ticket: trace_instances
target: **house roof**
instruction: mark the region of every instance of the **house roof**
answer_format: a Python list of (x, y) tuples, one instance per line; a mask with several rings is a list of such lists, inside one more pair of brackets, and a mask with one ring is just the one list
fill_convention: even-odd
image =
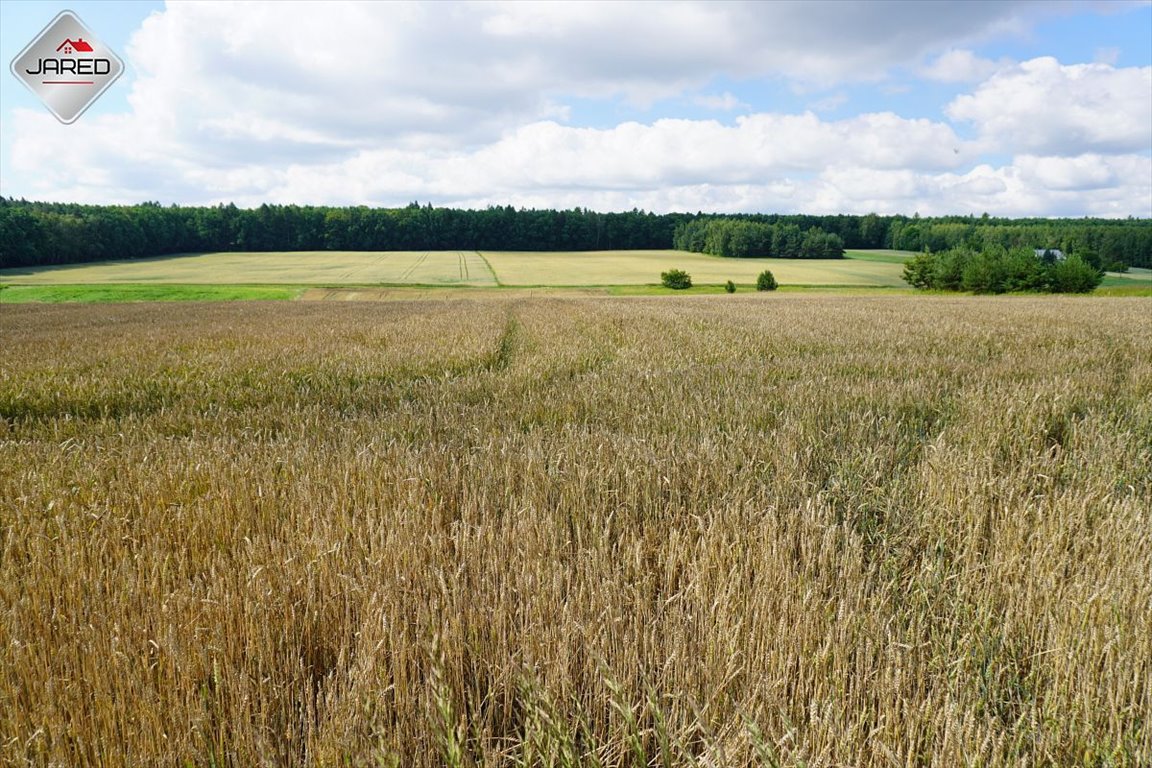
[(75, 42), (70, 39), (67, 39), (57, 47), (56, 51), (59, 51), (67, 45), (71, 45), (73, 49), (79, 52), (93, 52), (93, 49), (89, 43), (85, 42), (82, 38), (78, 38)]

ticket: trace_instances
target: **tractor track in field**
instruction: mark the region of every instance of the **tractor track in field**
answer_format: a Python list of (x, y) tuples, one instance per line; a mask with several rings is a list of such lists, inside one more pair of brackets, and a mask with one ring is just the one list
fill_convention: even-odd
[(404, 282), (428, 259), (429, 251), (425, 251), (415, 260), (408, 267), (401, 275), (399, 279), (400, 282)]
[(481, 260), (488, 272), (494, 285), (498, 286), (498, 287), (503, 285), (498, 277), (496, 272), (487, 258), (483, 254), (483, 253), (478, 250), (474, 252), (479, 259)]

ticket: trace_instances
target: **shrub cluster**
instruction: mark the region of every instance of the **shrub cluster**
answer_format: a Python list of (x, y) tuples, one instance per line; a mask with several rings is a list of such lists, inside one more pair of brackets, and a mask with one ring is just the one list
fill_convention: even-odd
[(1059, 260), (1048, 251), (1042, 256), (1027, 248), (1006, 249), (996, 246), (978, 251), (962, 246), (936, 253), (925, 251), (906, 262), (902, 278), (911, 285), (921, 289), (965, 291), (981, 294), (997, 294), (1009, 292), (1090, 293), (1102, 280), (1102, 273), (1075, 253)]
[(672, 269), (661, 273), (661, 281), (663, 286), (672, 289), (687, 289), (692, 287), (692, 280), (690, 275), (685, 271), (678, 269)]
[(770, 270), (765, 270), (758, 275), (756, 286), (758, 291), (772, 291), (777, 289), (778, 284), (774, 276)]

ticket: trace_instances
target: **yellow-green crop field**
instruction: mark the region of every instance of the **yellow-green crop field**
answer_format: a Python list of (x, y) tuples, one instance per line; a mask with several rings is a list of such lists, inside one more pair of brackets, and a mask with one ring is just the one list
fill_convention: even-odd
[(489, 267), (477, 252), (440, 251), (426, 252), (301, 251), (258, 253), (226, 252), (83, 264), (75, 264), (33, 269), (0, 270), (0, 281), (13, 285), (116, 284), (252, 285), (367, 284), (375, 283), (425, 285), (492, 286), (497, 283)]
[(688, 270), (696, 283), (723, 283), (729, 280), (750, 286), (763, 269), (770, 269), (782, 285), (904, 286), (898, 257), (887, 256), (882, 260), (867, 259), (867, 252), (856, 252), (861, 258), (836, 260), (734, 259), (677, 251), (536, 252), (323, 252), (217, 253), (0, 271), (0, 281), (15, 286), (36, 285), (105, 284), (354, 285), (469, 286), (552, 286), (567, 287), (659, 284), (661, 272), (676, 268)]
[(480, 290), (484, 301), (270, 302), (2, 306), (0, 320), (0, 764), (42, 766), (575, 766), (624, 767), (1150, 766), (1152, 758), (1152, 315), (1144, 298), (846, 296), (809, 294), (559, 299)]
[(680, 251), (609, 251), (567, 254), (510, 252), (488, 252), (484, 254), (502, 284), (513, 286), (547, 285), (552, 286), (637, 285), (659, 283), (661, 272), (676, 268), (686, 270), (697, 284), (723, 283), (729, 280), (742, 284), (754, 284), (760, 272), (768, 268), (782, 285), (815, 285), (908, 287), (901, 278), (902, 264), (854, 259), (824, 260), (775, 259), (734, 259)]

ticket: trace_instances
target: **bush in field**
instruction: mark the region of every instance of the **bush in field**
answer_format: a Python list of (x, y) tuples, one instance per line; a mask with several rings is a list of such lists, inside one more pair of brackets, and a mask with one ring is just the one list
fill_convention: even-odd
[(1067, 293), (1085, 293), (1090, 292), (1098, 286), (1102, 280), (1102, 274), (1089, 263), (1075, 254), (1071, 254), (1061, 261), (1056, 262), (1050, 269), (1051, 287), (1052, 292)]
[(1003, 259), (993, 252), (989, 251), (982, 251), (971, 257), (963, 268), (961, 286), (963, 290), (970, 291), (977, 294), (992, 294), (1004, 292), (1006, 271)]
[(772, 291), (777, 289), (778, 284), (771, 271), (769, 270), (765, 270), (758, 276), (756, 286), (758, 291)]
[(998, 246), (973, 254), (963, 266), (961, 288), (977, 293), (990, 294), (1009, 292), (1046, 292), (1050, 290), (1050, 264), (1037, 256), (1033, 249), (1019, 248), (1008, 250)]
[(672, 269), (665, 272), (661, 273), (661, 281), (663, 286), (669, 288), (677, 290), (690, 288), (692, 284), (691, 276), (685, 271), (678, 269)]
[(1002, 258), (1004, 266), (1004, 290), (1011, 292), (1047, 292), (1052, 290), (1051, 281), (1051, 266), (1035, 254), (1034, 250), (1026, 248), (1016, 248), (1005, 253)]
[(973, 250), (966, 248), (956, 248), (939, 254), (932, 270), (932, 277), (935, 283), (932, 287), (941, 290), (948, 290), (957, 291), (962, 290), (963, 273), (968, 261), (973, 257)]
[(926, 250), (913, 256), (904, 263), (902, 279), (915, 288), (926, 289), (933, 287), (934, 280), (933, 271), (935, 264), (934, 255)]
[(735, 293), (736, 291), (736, 287), (732, 280), (728, 280), (725, 285), (725, 291), (730, 294)]

